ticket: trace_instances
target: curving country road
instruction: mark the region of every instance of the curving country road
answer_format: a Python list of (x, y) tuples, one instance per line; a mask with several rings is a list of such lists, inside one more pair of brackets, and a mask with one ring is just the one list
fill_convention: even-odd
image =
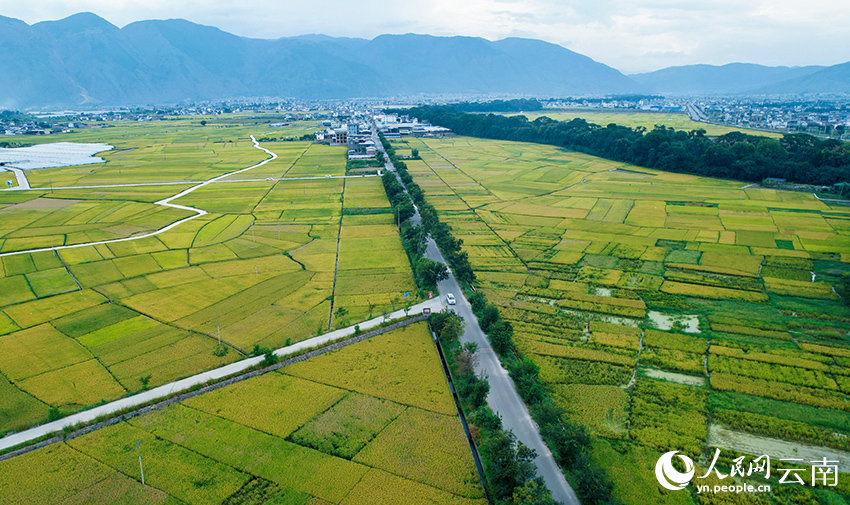
[[(462, 317), (465, 323), (462, 342), (475, 342), (478, 347), (478, 362), (475, 372), (486, 375), (490, 386), (487, 403), (501, 418), (504, 429), (512, 430), (517, 439), (537, 453), (535, 461), (538, 472), (551, 492), (554, 499), (566, 505), (580, 505), (577, 495), (566, 480), (552, 453), (545, 444), (534, 421), (508, 373), (502, 366), (487, 337), (481, 329), (469, 303), (450, 269), (447, 280), (437, 282), (441, 300), (447, 292), (455, 295), (457, 304), (449, 307)], [(424, 257), (447, 264), (433, 239), (429, 235)], [(422, 224), (418, 209), (411, 219), (414, 224)], [(386, 162), (385, 168), (395, 173), (397, 180), (401, 181), (391, 162)], [(376, 144), (383, 151), (382, 145), (375, 134)]]
[(179, 225), (209, 213), (202, 209), (169, 203), (173, 200), (187, 195), (196, 190), (213, 183), (218, 182), (227, 177), (248, 171), (261, 166), (277, 158), (276, 154), (269, 150), (260, 146), (258, 142), (252, 134), (251, 139), (254, 147), (267, 153), (270, 157), (252, 166), (215, 177), (200, 183), (170, 197), (154, 202), (157, 205), (194, 212), (195, 215), (182, 219), (155, 231), (130, 237), (70, 245), (24, 250), (4, 253), (0, 253), (0, 257), (39, 252), (60, 250), (136, 240), (153, 236), (163, 233)]
[(8, 191), (21, 190), (27, 190), (31, 189), (30, 185), (26, 176), (23, 170), (13, 167), (4, 167), (6, 168), (14, 173), (17, 182), (17, 186), (8, 189)]

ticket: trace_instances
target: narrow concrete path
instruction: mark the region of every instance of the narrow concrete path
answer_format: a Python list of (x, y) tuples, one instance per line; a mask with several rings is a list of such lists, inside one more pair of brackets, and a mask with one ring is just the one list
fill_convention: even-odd
[(17, 186), (7, 189), (11, 191), (18, 190), (27, 190), (31, 188), (25, 173), (24, 170), (12, 167), (4, 167), (6, 168), (14, 173), (16, 177), (17, 182)]
[[(113, 188), (163, 186), (175, 186), (196, 185), (204, 183), (206, 181), (171, 181), (167, 182), (134, 183), (122, 184), (92, 185), (65, 186), (46, 188), (23, 188), (13, 187), (8, 190), (23, 189), (27, 189), (33, 191), (46, 191), (71, 190)], [(271, 178), (238, 179), (230, 180), (217, 180), (212, 183), (230, 183), (253, 182), (261, 182), (270, 181), (281, 182), (307, 180), (318, 180), (330, 178), (339, 179), (378, 177), (377, 175), (371, 174), (366, 174), (362, 175), (328, 176), (293, 177)]]
[[(61, 430), (66, 427), (91, 421), (96, 418), (150, 402), (188, 389), (193, 386), (233, 375), (261, 362), (264, 358), (260, 356), (245, 359), (183, 379), (128, 397), (48, 423), (18, 433), (10, 434), (0, 440), (0, 450), (7, 449)], [(355, 330), (354, 325), (340, 329), (275, 350), (274, 354), (281, 358), (303, 350), (318, 347), (353, 335)], [(357, 324), (362, 332), (378, 326), (383, 322), (401, 318), (408, 314), (413, 315), (422, 313), (424, 308), (429, 308), (433, 312), (442, 310), (445, 305), (440, 299), (431, 299), (413, 306), (407, 312), (400, 310)]]
[(170, 230), (186, 222), (207, 214), (207, 211), (193, 207), (174, 204), (169, 202), (187, 195), (201, 188), (227, 177), (248, 171), (261, 166), (277, 158), (276, 154), (269, 150), (260, 146), (254, 135), (250, 136), (255, 148), (266, 152), (270, 157), (252, 166), (232, 172), (218, 176), (191, 187), (173, 196), (154, 202), (154, 204), (188, 211), (195, 214), (152, 232), (124, 238), (77, 244), (0, 253), (1, 257), (47, 251), (52, 251), (92, 246), (96, 245), (132, 241), (157, 235)]

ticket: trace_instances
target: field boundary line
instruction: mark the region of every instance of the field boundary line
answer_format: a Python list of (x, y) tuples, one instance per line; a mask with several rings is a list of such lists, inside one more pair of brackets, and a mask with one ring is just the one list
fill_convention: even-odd
[[(176, 185), (183, 186), (198, 185), (206, 181), (166, 181), (164, 182), (134, 183), (124, 184), (89, 185), (73, 186), (63, 186), (48, 188), (30, 188), (26, 191), (42, 191), (46, 192), (50, 191), (111, 188), (143, 187), (162, 186), (172, 186)], [(286, 181), (309, 180), (317, 180), (329, 178), (339, 179), (344, 178), (378, 177), (376, 175), (366, 174), (364, 175), (322, 176), (288, 177), (272, 178), (225, 180), (216, 181), (213, 183), (228, 183), (257, 182), (274, 181), (281, 182)], [(8, 190), (4, 189), (0, 189), (0, 191), (10, 191), (17, 188), (17, 187)], [(125, 200), (116, 200), (119, 201), (127, 201)]]
[(477, 471), (484, 493), (484, 497), (488, 505), (492, 503), (489, 496), (486, 479), (480, 454), (471, 433), (461, 404), (454, 385), (454, 380), (449, 366), (447, 362), (439, 339), (429, 325), (429, 332), (433, 339), (442, 367), (450, 388), (451, 393), (471, 451)]
[(206, 210), (170, 203), (171, 201), (187, 195), (198, 189), (219, 181), (224, 178), (256, 168), (276, 159), (278, 155), (260, 145), (252, 134), (250, 137), (255, 147), (267, 153), (270, 157), (254, 165), (232, 172), (218, 176), (191, 187), (173, 196), (154, 202), (156, 205), (194, 212), (195, 215), (182, 219), (153, 232), (117, 239), (77, 244), (10, 252), (0, 254), (0, 258), (16, 255), (84, 247), (137, 240), (158, 235), (196, 218), (208, 214)]
[[(5, 454), (0, 455), (0, 461), (4, 461), (53, 444), (73, 439), (92, 432), (163, 408), (199, 395), (225, 387), (321, 355), (411, 324), (427, 320), (429, 316), (424, 313), (360, 334), (345, 339), (285, 360), (264, 368), (245, 373), (205, 386), (193, 391), (185, 392), (150, 405), (144, 406), (68, 433), (59, 435)], [(257, 361), (261, 362), (262, 358), (258, 356)]]
[[(439, 178), (442, 183), (451, 190), (455, 197), (459, 199), (472, 213), (472, 216), (483, 224), (490, 232), (494, 236), (501, 242), (506, 249), (514, 256), (531, 274), (532, 270), (526, 261), (519, 257), (513, 249), (492, 227), (493, 226), (476, 213), (477, 209), (470, 206), (468, 202), (461, 197), (453, 187), (446, 182), (443, 178), (428, 162), (423, 159), (423, 163)], [(426, 146), (451, 165), (454, 169), (468, 177), (472, 177), (446, 158), (443, 154), (439, 153), (426, 143)]]
[(335, 261), (334, 277), (333, 281), (331, 297), (329, 321), (328, 330), (331, 330), (333, 322), (333, 313), (335, 302), (335, 290), (337, 281), (339, 260), (339, 256), (341, 237), (341, 233), (343, 222), (345, 206), (344, 200), (345, 198), (345, 180), (343, 180), (343, 186), (341, 196), (341, 208), (340, 206), (341, 213), (339, 223), (337, 242)]

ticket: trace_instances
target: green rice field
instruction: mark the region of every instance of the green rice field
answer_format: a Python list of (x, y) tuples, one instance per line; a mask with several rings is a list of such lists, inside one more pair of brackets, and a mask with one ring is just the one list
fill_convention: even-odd
[[(5, 504), (53, 503), (272, 504), (314, 505), (331, 504), (445, 504), (470, 505), (486, 503), (478, 475), (433, 342), (425, 323), (419, 323), (244, 381), (240, 382), (62, 443), (56, 444), (0, 463), (0, 484)], [(141, 452), (145, 485), (137, 462)]]
[[(808, 193), (746, 188), (744, 183), (648, 170), (543, 145), (455, 137), (446, 139), (408, 139), (405, 147), (418, 149), (422, 161), (407, 161), (408, 170), (468, 254), (477, 277), (476, 285), (513, 326), (516, 350), (535, 361), (552, 399), (564, 409), (566, 417), (585, 426), (594, 436), (593, 458), (611, 475), (615, 498), (624, 503), (739, 503), (722, 494), (698, 497), (695, 492), (668, 493), (658, 486), (652, 469), (663, 452), (676, 450), (693, 458), (704, 471), (717, 447), (722, 447), (726, 465), (737, 455), (770, 453), (773, 458), (793, 458), (798, 450), (850, 456), (850, 338), (850, 309), (833, 288), (850, 269), (850, 208), (821, 202)], [(774, 497), (751, 503), (846, 503), (850, 482), (843, 473), (836, 488), (779, 487)], [(776, 440), (761, 452), (755, 436)], [(737, 438), (721, 437), (727, 430)]]
[[(255, 346), (275, 348), (400, 308), (404, 293), (417, 291), (379, 178), (325, 178), (345, 172), (345, 149), (295, 141), (265, 143), (279, 158), (256, 169), (199, 189), (172, 202), (209, 212), (158, 235), (135, 240), (0, 257), (0, 424), (0, 434), (19, 429), (148, 387), (153, 387), (240, 359)], [(53, 136), (53, 141), (95, 141), (113, 144), (117, 149), (103, 154), (106, 164), (27, 171), (33, 186), (97, 185), (203, 180), (255, 164), (269, 156), (252, 146), (248, 133), (260, 137), (268, 132), (245, 117), (225, 120), (215, 116), (202, 128), (196, 119), (130, 124)], [(190, 184), (0, 192), (0, 254), (146, 235), (196, 213), (153, 204), (191, 186)], [(336, 310), (343, 307), (348, 315), (330, 320), (332, 299)]]
[[(576, 118), (581, 118), (589, 122), (603, 126), (613, 123), (633, 128), (643, 127), (650, 131), (657, 125), (684, 131), (704, 129), (707, 135), (714, 136), (734, 132), (739, 132), (777, 138), (781, 138), (781, 133), (757, 131), (748, 129), (723, 126), (700, 122), (691, 120), (687, 113), (667, 111), (663, 112), (631, 110), (627, 111), (574, 108), (565, 109), (546, 109), (538, 111), (520, 113), (532, 121), (538, 117), (545, 116), (558, 121), (569, 121)], [(512, 112), (505, 115), (514, 115)]]

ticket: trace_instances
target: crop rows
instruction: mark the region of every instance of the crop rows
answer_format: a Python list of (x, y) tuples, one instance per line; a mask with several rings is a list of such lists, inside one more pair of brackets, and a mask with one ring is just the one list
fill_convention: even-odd
[[(312, 499), (330, 503), (424, 503), (431, 499), (440, 503), (483, 504), (483, 491), (432, 340), (423, 322), (281, 369), (188, 400), (142, 416), (0, 463), (0, 486), (8, 503), (29, 503), (61, 500), (103, 502), (109, 498), (140, 499), (156, 503), (240, 503), (252, 496), (304, 504)], [(147, 487), (142, 487), (138, 464), (125, 464), (128, 458), (136, 458), (140, 447)], [(315, 381), (296, 377), (313, 368), (321, 372)], [(426, 407), (440, 407), (446, 413), (417, 407), (420, 398), (432, 398)], [(351, 368), (349, 363), (374, 360), (371, 368)], [(393, 391), (384, 386), (384, 377), (391, 377), (400, 387)]]
[[(174, 202), (210, 212), (156, 236), (130, 241), (0, 257), (0, 383), (6, 393), (0, 399), (0, 434), (25, 427), (54, 416), (213, 368), (250, 352), (254, 345), (275, 348), (327, 331), (332, 298), (348, 315), (334, 318), (334, 327), (341, 327), (397, 309), (416, 298), (415, 284), (390, 214), (344, 216), (343, 199), (353, 207), (390, 208), (378, 178), (343, 180), (322, 177), (344, 173), (344, 149), (297, 142), (271, 144), (280, 157), (272, 163), (232, 178), (258, 181), (209, 184)], [(178, 185), (3, 193), (0, 197), (0, 252), (119, 238), (154, 231), (193, 213), (151, 204), (189, 186)], [(38, 187), (46, 173), (53, 185), (198, 181), (255, 163), (267, 156), (251, 146), (244, 129), (227, 130), (234, 137), (198, 144), (197, 139), (214, 131), (201, 128), (159, 135), (153, 129), (130, 127), (103, 130), (117, 150), (105, 154), (107, 164), (33, 171), (33, 186)], [(182, 165), (207, 155), (189, 174)], [(259, 175), (277, 178), (310, 176), (316, 179), (267, 180)], [(153, 162), (163, 165), (151, 173)], [(334, 270), (339, 272), (334, 293)]]
[[(616, 497), (625, 503), (667, 502), (662, 496), (640, 501), (645, 492), (633, 479), (654, 487), (655, 478), (648, 470), (662, 451), (679, 450), (694, 457), (711, 453), (708, 425), (727, 422), (734, 430), (819, 445), (833, 432), (836, 441), (850, 433), (847, 422), (822, 429), (817, 419), (845, 416), (850, 350), (845, 341), (850, 322), (850, 311), (837, 293), (850, 269), (850, 232), (840, 219), (849, 217), (847, 208), (823, 203), (807, 194), (748, 188), (739, 183), (636, 168), (545, 146), (461, 138), (407, 140), (423, 159), (408, 163), (408, 170), (464, 247), (477, 278), (475, 283), (513, 326), (515, 350), (534, 361), (551, 395), (570, 419), (582, 422), (604, 448), (606, 439), (627, 439), (613, 452), (653, 463), (638, 468), (601, 450), (594, 455), (612, 476)], [(778, 412), (794, 413), (796, 409), (812, 409), (810, 415), (778, 420)], [(613, 408), (619, 390), (628, 397), (628, 405)]]

